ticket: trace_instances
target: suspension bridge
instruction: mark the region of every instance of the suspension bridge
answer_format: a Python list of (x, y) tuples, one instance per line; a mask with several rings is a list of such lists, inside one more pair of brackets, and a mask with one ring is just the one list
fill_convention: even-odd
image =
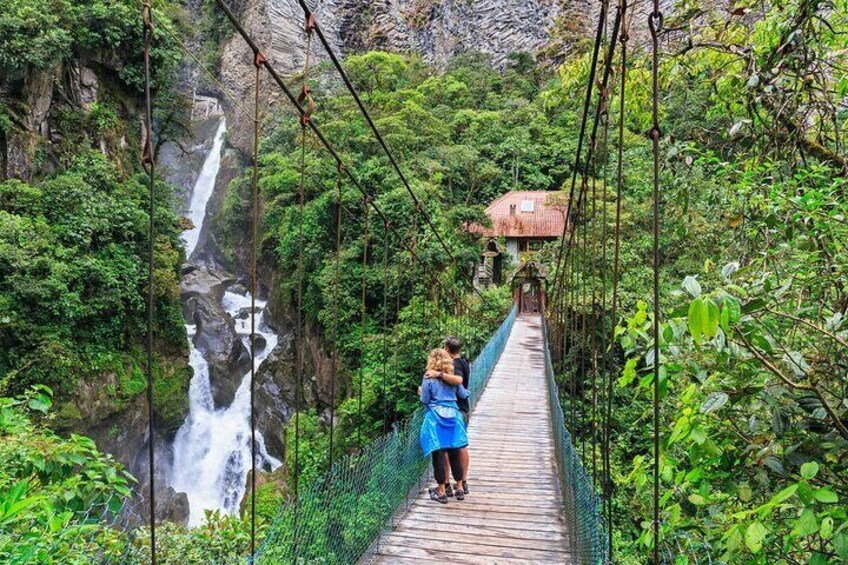
[[(576, 256), (582, 251), (581, 270), (594, 255), (597, 235), (595, 169), (600, 127), (606, 142), (613, 79), (621, 77), (620, 116), (624, 116), (624, 80), (626, 65), (627, 1), (619, 0), (612, 21), (608, 0), (601, 4), (567, 206), (565, 228), (558, 247), (549, 303), (541, 314), (520, 312), (517, 304), (471, 364), (470, 494), (466, 500), (438, 507), (425, 497), (429, 469), (417, 442), (424, 411), (420, 409), (357, 452), (333, 460), (333, 415), (330, 419), (330, 454), (326, 472), (305, 486), (298, 479), (299, 408), (303, 406), (303, 347), (297, 346), (294, 436), (294, 491), (262, 535), (257, 533), (255, 496), (245, 510), (251, 525), (247, 561), (253, 563), (555, 563), (612, 563), (612, 495), (609, 458), (611, 390), (616, 363), (608, 345), (615, 339), (621, 187), (621, 138), (624, 119), (619, 119), (619, 134), (612, 297), (609, 303), (604, 290), (600, 312), (612, 311), (606, 323), (587, 313), (586, 283), (576, 283)], [(305, 17), (306, 52), (299, 94), (295, 94), (224, 0), (216, 0), (222, 12), (252, 52), (255, 75), (252, 112), (230, 95), (238, 109), (253, 118), (251, 297), (256, 297), (256, 249), (259, 203), (260, 84), (263, 76), (283, 93), (300, 117), (301, 163), (297, 207), (300, 219), (298, 242), (302, 242), (306, 176), (304, 156), (308, 133), (327, 150), (337, 169), (337, 224), (335, 285), (338, 289), (343, 183), (359, 192), (365, 217), (363, 267), (369, 263), (369, 213), (382, 223), (386, 258), (394, 228), (390, 219), (314, 119), (315, 102), (309, 85), (313, 39), (317, 37), (411, 200), (419, 220), (431, 231), (468, 295), (481, 294), (468, 278), (406, 177), (305, 1), (298, 0)], [(662, 17), (658, 0), (647, 18), (653, 52), (653, 125), (648, 133), (654, 152), (654, 359), (659, 359), (657, 332), (659, 317), (658, 280), (659, 194), (658, 51)], [(146, 121), (142, 161), (149, 176), (151, 207), (155, 196), (150, 59), (155, 27), (150, 3), (144, 3)], [(659, 437), (657, 403), (660, 394), (654, 389), (654, 561), (659, 563)], [(574, 398), (584, 399), (591, 378), (591, 432), (581, 429), (582, 452), (579, 456), (569, 430), (575, 425)], [(453, 308), (459, 324), (472, 313), (464, 310), (460, 291), (435, 279), (432, 291)], [(556, 375), (564, 373), (566, 352), (579, 343), (581, 351), (591, 350), (571, 372), (571, 389), (557, 382)], [(295, 344), (303, 343), (303, 257), (297, 271)], [(413, 243), (396, 234), (394, 244), (420, 266), (426, 280), (427, 268)], [(150, 504), (150, 557), (156, 563), (156, 519)], [(148, 372), (149, 419), (153, 438), (152, 372)], [(253, 372), (251, 376), (251, 429), (256, 450)], [(571, 395), (572, 415), (567, 419), (560, 397), (561, 391)], [(361, 324), (364, 337), (366, 288), (363, 274)], [(250, 490), (255, 493), (257, 476), (254, 451)], [(590, 471), (585, 442), (590, 437), (592, 462)], [(601, 469), (595, 461), (598, 441), (602, 452)], [(654, 387), (658, 386), (659, 363), (655, 363)], [(338, 334), (337, 326), (329, 329), (332, 342)], [(357, 391), (362, 410), (361, 373)], [(150, 469), (154, 467), (154, 450), (150, 449)], [(153, 310), (152, 284), (148, 309)], [(596, 289), (592, 287), (592, 304), (596, 303)], [(156, 233), (151, 212), (150, 232)], [(582, 316), (573, 314), (582, 303)], [(616, 65), (616, 46), (622, 48)], [(607, 234), (604, 219), (604, 254)]]

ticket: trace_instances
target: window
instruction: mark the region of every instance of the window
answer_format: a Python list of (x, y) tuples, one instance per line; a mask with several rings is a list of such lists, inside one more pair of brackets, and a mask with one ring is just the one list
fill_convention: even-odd
[(539, 251), (544, 244), (544, 240), (532, 239), (522, 239), (518, 241), (518, 249), (520, 253), (531, 252)]
[(521, 203), (521, 211), (524, 212), (534, 212), (535, 208), (535, 202), (532, 200), (523, 200)]

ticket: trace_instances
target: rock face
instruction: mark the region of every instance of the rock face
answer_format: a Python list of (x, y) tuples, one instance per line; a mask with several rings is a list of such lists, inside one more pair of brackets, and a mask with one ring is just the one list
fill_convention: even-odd
[[(342, 56), (374, 49), (420, 54), (425, 61), (439, 68), (445, 67), (454, 55), (473, 52), (488, 54), (494, 67), (504, 67), (511, 52), (537, 53), (544, 49), (555, 58), (558, 51), (565, 51), (569, 46), (558, 41), (551, 54), (551, 31), (564, 20), (569, 34), (573, 34), (575, 40), (591, 34), (597, 5), (589, 0), (322, 0), (315, 12), (328, 43)], [(296, 0), (245, 0), (240, 6), (238, 17), (276, 69), (285, 76), (297, 73), (302, 69), (306, 47), (303, 12)], [(251, 104), (254, 78), (253, 55), (241, 37), (234, 32), (224, 42), (221, 49), (220, 76), (226, 87), (247, 104)], [(231, 144), (248, 154), (251, 140), (251, 118), (229, 107)], [(267, 88), (263, 85), (262, 93), (268, 93), (263, 106), (270, 112), (282, 108), (291, 111), (276, 87)], [(316, 38), (312, 46), (314, 62), (328, 58)]]
[(181, 290), (185, 319), (197, 325), (193, 339), (195, 347), (203, 354), (209, 365), (209, 375), (213, 398), (217, 407), (225, 407), (231, 404), (243, 375), (250, 370), (250, 354), (243, 344), (236, 330), (233, 318), (229, 316), (221, 305), (221, 299), (227, 287), (236, 280), (214, 269), (189, 267), (189, 271), (185, 273), (181, 285)]
[[(169, 442), (160, 437), (156, 437), (154, 443), (154, 459), (157, 463), (154, 468), (155, 486), (155, 508), (154, 513), (157, 523), (168, 521), (183, 524), (187, 522), (189, 514), (189, 503), (185, 493), (178, 493), (168, 485), (173, 459), (173, 451)], [(145, 442), (139, 451), (136, 459), (130, 468), (131, 473), (137, 478), (138, 482), (134, 488), (134, 503), (132, 507), (132, 515), (127, 517), (138, 524), (145, 524), (149, 522), (150, 501), (150, 477), (148, 461), (149, 453), (149, 443)]]
[[(148, 462), (150, 440), (147, 417), (147, 402), (143, 395), (139, 395), (129, 405), (86, 428), (85, 433), (94, 440), (100, 449), (113, 455), (138, 481), (134, 486), (134, 496), (125, 510), (125, 517), (131, 524), (145, 524), (149, 521), (150, 477)], [(156, 520), (166, 519), (179, 523), (185, 523), (188, 516), (188, 503), (185, 495), (174, 492), (168, 485), (166, 478), (170, 475), (173, 462), (171, 443), (173, 436), (180, 422), (156, 422), (154, 429), (154, 451), (156, 486)], [(95, 400), (99, 397), (96, 391), (83, 388), (77, 394), (96, 401), (89, 404), (77, 403), (85, 407), (82, 416), (87, 419), (102, 416), (106, 408)], [(97, 383), (98, 387), (110, 386), (107, 375), (107, 383)]]
[(284, 461), (285, 451), (285, 427), (292, 415), (295, 402), (295, 354), (293, 333), (289, 333), (279, 335), (278, 345), (261, 366), (256, 376), (256, 393), (257, 427), (262, 433), (269, 454)]
[[(428, 63), (443, 67), (454, 55), (476, 51), (490, 54), (495, 67), (502, 67), (506, 62), (508, 53), (519, 51), (534, 52), (543, 47), (548, 40), (550, 28), (561, 11), (561, 0), (386, 0), (382, 2), (346, 2), (343, 8), (348, 16), (340, 24), (337, 35), (349, 41), (357, 23), (361, 26), (362, 42), (367, 47), (419, 52)], [(373, 17), (357, 22), (355, 15), (365, 12), (367, 4), (372, 11)]]
[[(329, 42), (342, 55), (372, 49), (419, 53), (429, 63), (442, 68), (457, 54), (471, 52), (489, 53), (496, 68), (503, 66), (509, 53), (518, 51), (535, 52), (547, 45), (553, 25), (561, 14), (570, 13), (575, 9), (585, 13), (589, 11), (589, 1), (535, 0), (323, 0), (316, 11), (317, 19)], [(264, 32), (255, 27), (264, 50), (284, 72), (294, 72), (301, 67), (306, 46), (302, 10), (296, 0), (250, 0), (242, 12), (249, 25), (268, 25)], [(318, 57), (324, 57), (316, 40), (315, 51)]]
[[(294, 412), (297, 382), (295, 336), (290, 323), (281, 322), (276, 325), (279, 340), (277, 346), (261, 366), (256, 376), (256, 391), (257, 425), (263, 436), (269, 454), (284, 461), (285, 451), (285, 428)], [(301, 377), (303, 396), (302, 403), (306, 406), (319, 408), (319, 413), (329, 405), (330, 393), (331, 364), (330, 359), (320, 346), (320, 341), (308, 326), (305, 333), (305, 343), (303, 349), (304, 365)], [(337, 391), (337, 402), (343, 397), (344, 393), (340, 384)]]

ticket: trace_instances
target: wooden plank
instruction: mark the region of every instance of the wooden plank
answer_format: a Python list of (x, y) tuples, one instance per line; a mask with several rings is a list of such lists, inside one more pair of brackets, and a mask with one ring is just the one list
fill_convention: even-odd
[(435, 561), (445, 564), (451, 564), (455, 563), (469, 565), (529, 565), (533, 562), (521, 559), (501, 558), (494, 559), (490, 556), (481, 556), (458, 553), (448, 553), (437, 551), (433, 549), (424, 549), (406, 546), (406, 544), (400, 546), (391, 544), (382, 544), (378, 553), (377, 563), (393, 564), (400, 562), (393, 559), (400, 558), (405, 559), (407, 563), (424, 561), (428, 562)]
[(431, 540), (437, 542), (437, 545), (443, 544), (449, 546), (455, 543), (472, 544), (476, 546), (480, 545), (487, 546), (488, 551), (519, 549), (533, 551), (542, 551), (556, 553), (566, 553), (562, 544), (562, 540), (556, 541), (511, 537), (486, 535), (485, 533), (477, 532), (472, 535), (461, 534), (446, 530), (444, 531), (404, 529), (392, 532), (392, 537), (408, 538), (418, 540)]
[(380, 562), (391, 563), (394, 565), (417, 565), (421, 563), (440, 563), (445, 564), (441, 558), (416, 557), (412, 558), (408, 557), (402, 557), (397, 555), (379, 554), (377, 559), (384, 560)]
[(391, 533), (403, 537), (409, 537), (417, 539), (428, 539), (449, 544), (457, 541), (485, 545), (493, 547), (510, 548), (563, 552), (563, 540), (550, 540), (535, 538), (509, 536), (487, 533), (482, 529), (478, 529), (472, 533), (465, 531), (460, 532), (446, 525), (444, 530), (433, 530), (429, 528), (420, 529), (410, 528), (400, 528)]
[(569, 555), (564, 551), (533, 550), (529, 549), (491, 546), (470, 542), (454, 541), (449, 543), (439, 544), (425, 538), (403, 536), (392, 533), (385, 536), (385, 540), (388, 545), (428, 550), (433, 553), (439, 553), (452, 556), (448, 559), (457, 554), (463, 555), (512, 559), (521, 559), (526, 563), (530, 562), (543, 563), (562, 563)]
[[(559, 527), (546, 530), (533, 528), (527, 529), (522, 524), (509, 523), (505, 526), (493, 524), (486, 520), (482, 520), (472, 524), (470, 520), (457, 524), (443, 523), (449, 536), (468, 536), (472, 539), (478, 535), (485, 536), (494, 536), (511, 539), (515, 538), (556, 542), (561, 546), (563, 541), (568, 541), (566, 536)], [(432, 521), (425, 521), (418, 519), (405, 520), (395, 531), (433, 532), (434, 525)]]
[(458, 513), (472, 513), (495, 514), (514, 515), (522, 517), (544, 519), (559, 516), (559, 507), (552, 505), (546, 508), (495, 505), (487, 504), (477, 504), (466, 501), (460, 502), (453, 501), (446, 504), (441, 504), (428, 500), (425, 501), (420, 499), (412, 503), (413, 508), (417, 506), (432, 507), (436, 504), (443, 512)]
[[(471, 526), (488, 526), (520, 531), (551, 532), (559, 532), (567, 536), (559, 520), (546, 519), (538, 522), (529, 522), (525, 519), (512, 517), (486, 516), (475, 513), (461, 515), (461, 523)], [(424, 511), (419, 511), (414, 513), (410, 512), (401, 522), (398, 528), (409, 522), (421, 522), (433, 525), (447, 523), (448, 519), (456, 521), (456, 516), (447, 516), (443, 513), (437, 512), (431, 513)]]
[(525, 503), (521, 503), (515, 500), (511, 500), (507, 502), (486, 500), (471, 500), (467, 497), (462, 502), (449, 498), (447, 504), (443, 505), (430, 500), (419, 499), (412, 504), (421, 504), (427, 506), (437, 505), (443, 508), (445, 512), (471, 511), (488, 513), (493, 512), (516, 514), (523, 514), (553, 516), (558, 516), (562, 508), (555, 499)]

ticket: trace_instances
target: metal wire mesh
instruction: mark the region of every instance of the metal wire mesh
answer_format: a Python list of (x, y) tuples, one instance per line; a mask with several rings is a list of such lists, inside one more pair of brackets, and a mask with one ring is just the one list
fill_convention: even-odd
[[(423, 409), (418, 409), (407, 421), (371, 443), (359, 453), (347, 456), (336, 463), (331, 471), (312, 484), (301, 487), (299, 501), (288, 501), (274, 521), (256, 555), (254, 562), (270, 564), (295, 561), (302, 563), (350, 564), (360, 560), (376, 547), (375, 542), (385, 529), (392, 527), (392, 519), (408, 509), (421, 485), (422, 476), (429, 463), (422, 455), (418, 439), (419, 431), (424, 415)], [(514, 308), (471, 365), (470, 387), (472, 391), (470, 402), (474, 406), (506, 344), (517, 314)]]
[(569, 527), (572, 555), (579, 563), (595, 565), (608, 563), (608, 541), (601, 511), (601, 500), (594, 488), (591, 478), (581, 463), (580, 458), (574, 447), (571, 436), (566, 428), (549, 347), (547, 322), (543, 325), (545, 349), (546, 372), (551, 408), (552, 425), (559, 479), (564, 505), (564, 517)]

